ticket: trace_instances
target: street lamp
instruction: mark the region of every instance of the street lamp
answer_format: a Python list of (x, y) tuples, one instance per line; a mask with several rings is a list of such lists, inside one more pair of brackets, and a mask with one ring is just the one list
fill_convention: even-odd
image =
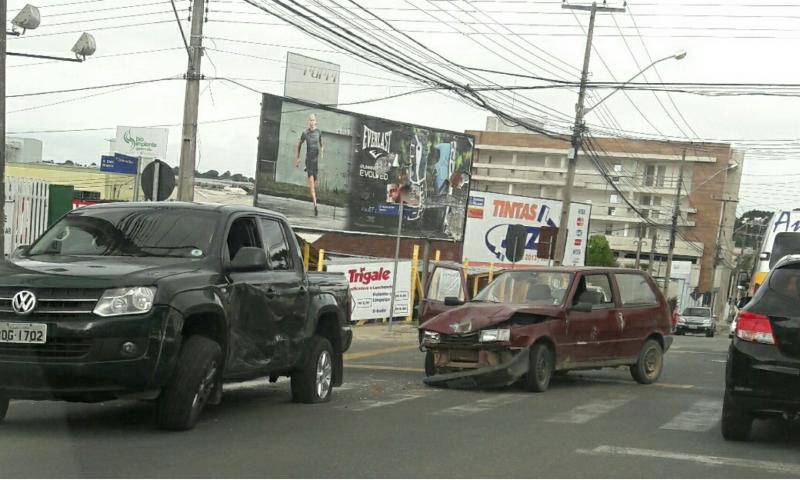
[(687, 51), (682, 49), (671, 55), (662, 58), (652, 62), (625, 82), (618, 86), (607, 95), (590, 107), (584, 110), (584, 115), (588, 113), (601, 104), (601, 103), (645, 72), (659, 63), (670, 59), (681, 60), (686, 57)]
[(587, 84), (588, 66), (591, 49), (591, 37), (593, 28), (595, 4), (592, 5), (593, 12), (590, 27), (589, 38), (587, 42), (578, 100), (576, 107), (576, 116), (571, 141), (571, 147), (567, 157), (568, 163), (566, 183), (562, 197), (563, 206), (560, 219), (556, 243), (556, 260), (558, 264), (563, 264), (567, 249), (567, 227), (572, 196), (578, 154), (582, 147), (582, 135), (584, 127), (583, 117), (612, 95), (649, 69), (661, 62), (671, 59), (680, 60), (686, 57), (687, 52), (682, 50), (652, 62), (625, 82), (618, 86), (607, 95), (592, 106), (587, 109), (583, 106)]

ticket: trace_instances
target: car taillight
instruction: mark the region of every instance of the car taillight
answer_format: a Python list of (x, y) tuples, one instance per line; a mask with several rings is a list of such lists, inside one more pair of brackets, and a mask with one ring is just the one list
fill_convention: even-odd
[(775, 340), (770, 322), (768, 317), (747, 311), (742, 311), (738, 317), (736, 326), (735, 335), (742, 340), (750, 342), (754, 342), (766, 344), (775, 344)]

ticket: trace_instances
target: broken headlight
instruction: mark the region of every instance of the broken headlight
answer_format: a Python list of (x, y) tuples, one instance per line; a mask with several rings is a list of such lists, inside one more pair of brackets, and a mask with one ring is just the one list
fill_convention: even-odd
[(483, 343), (484, 342), (506, 342), (510, 340), (511, 333), (510, 329), (490, 329), (486, 330), (483, 330), (480, 332), (479, 341)]
[(436, 344), (440, 343), (441, 337), (441, 336), (438, 332), (425, 331), (424, 333), (423, 340), (423, 344)]

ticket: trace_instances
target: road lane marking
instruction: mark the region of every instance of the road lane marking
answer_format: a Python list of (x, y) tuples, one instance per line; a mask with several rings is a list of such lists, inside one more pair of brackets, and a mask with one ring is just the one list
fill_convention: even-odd
[(401, 372), (424, 373), (424, 369), (420, 368), (404, 367), (399, 367), (383, 365), (350, 364), (344, 364), (344, 368), (358, 369), (371, 370), (392, 371)]
[(678, 460), (697, 463), (709, 466), (723, 466), (754, 469), (789, 475), (795, 477), (800, 470), (800, 464), (793, 464), (778, 462), (725, 457), (701, 455), (694, 453), (686, 453), (619, 447), (603, 445), (590, 450), (582, 449), (575, 450), (578, 454), (598, 456), (604, 455), (633, 456), (653, 458), (668, 460)]
[(433, 392), (422, 392), (420, 393), (392, 394), (383, 400), (362, 400), (353, 406), (341, 406), (336, 408), (351, 410), (349, 411), (361, 412), (377, 408), (394, 405), (408, 401), (424, 397)]
[[(281, 385), (290, 383), (290, 377), (281, 377), (275, 382), (270, 382), (268, 378), (264, 378), (247, 381), (223, 384), (223, 392), (228, 392), (263, 388), (273, 385)], [(333, 387), (335, 391), (343, 391), (368, 386), (367, 384), (353, 383), (345, 383), (338, 387)]]
[(386, 348), (361, 352), (348, 353), (344, 354), (344, 360), (348, 361), (372, 357), (392, 353), (419, 349), (418, 345), (404, 345), (402, 346), (390, 347)]
[(661, 426), (660, 429), (671, 430), (676, 430), (696, 432), (702, 432), (709, 431), (712, 427), (718, 423), (721, 417), (722, 407), (721, 401), (702, 400), (695, 403), (686, 411), (676, 416), (667, 423)]
[[(571, 375), (565, 378), (573, 378), (581, 380), (593, 382), (622, 384), (633, 385), (637, 385), (637, 382), (630, 380), (615, 379), (583, 376), (579, 375)], [(691, 389), (695, 388), (695, 385), (685, 384), (680, 384), (662, 383), (656, 382), (648, 386), (655, 387), (677, 389)]]
[(545, 421), (555, 423), (583, 424), (609, 413), (614, 410), (621, 407), (635, 398), (634, 396), (624, 396), (624, 397), (600, 399), (586, 404), (580, 405), (567, 412), (561, 413)]
[(509, 394), (499, 394), (491, 397), (483, 398), (474, 402), (450, 407), (439, 411), (431, 412), (431, 414), (437, 415), (466, 416), (484, 412), (498, 408), (519, 401), (529, 395)]
[(667, 353), (680, 353), (697, 354), (720, 355), (727, 355), (727, 351), (722, 351), (718, 352), (712, 351), (702, 351), (682, 350), (678, 349), (673, 351), (673, 349), (669, 349), (671, 350)]

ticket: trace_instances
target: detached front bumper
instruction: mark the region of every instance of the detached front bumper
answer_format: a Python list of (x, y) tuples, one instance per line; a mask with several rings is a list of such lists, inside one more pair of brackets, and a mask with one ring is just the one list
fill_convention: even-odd
[(458, 389), (503, 387), (513, 384), (528, 372), (529, 366), (529, 348), (523, 348), (510, 360), (500, 365), (429, 376), (422, 381), (429, 386), (454, 388)]

